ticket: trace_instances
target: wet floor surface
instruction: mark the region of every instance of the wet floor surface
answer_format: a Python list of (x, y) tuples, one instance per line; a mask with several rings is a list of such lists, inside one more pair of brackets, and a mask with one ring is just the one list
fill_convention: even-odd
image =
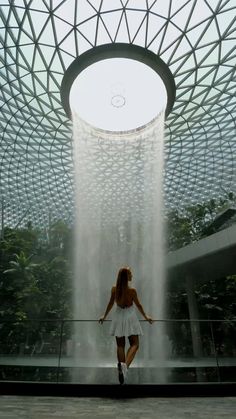
[(153, 398), (113, 399), (109, 398), (75, 398), (53, 397), (12, 396), (11, 396), (0, 396), (0, 419), (73, 419), (81, 418), (88, 419), (99, 418), (103, 419), (110, 418), (114, 419), (119, 418), (126, 419), (130, 418), (141, 419), (167, 419), (202, 418), (206, 419), (235, 418), (236, 406), (236, 397), (207, 397)]

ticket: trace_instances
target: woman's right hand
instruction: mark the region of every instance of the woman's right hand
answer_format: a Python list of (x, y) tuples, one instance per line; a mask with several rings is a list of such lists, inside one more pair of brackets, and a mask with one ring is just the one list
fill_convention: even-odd
[(149, 316), (146, 315), (145, 318), (151, 325), (153, 323), (153, 319)]
[(105, 316), (104, 315), (100, 317), (98, 321), (99, 321), (100, 324), (104, 324), (103, 323), (105, 319)]

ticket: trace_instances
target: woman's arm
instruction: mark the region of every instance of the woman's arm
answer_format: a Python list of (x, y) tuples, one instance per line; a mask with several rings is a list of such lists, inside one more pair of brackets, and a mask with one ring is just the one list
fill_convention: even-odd
[(146, 320), (150, 323), (154, 322), (153, 321), (151, 317), (147, 315), (146, 314), (141, 303), (138, 298), (136, 289), (133, 289), (133, 300), (137, 307), (140, 312)]
[(101, 323), (102, 324), (105, 319), (113, 306), (115, 301), (115, 287), (112, 287), (110, 300), (109, 301), (104, 315), (99, 319), (99, 323)]

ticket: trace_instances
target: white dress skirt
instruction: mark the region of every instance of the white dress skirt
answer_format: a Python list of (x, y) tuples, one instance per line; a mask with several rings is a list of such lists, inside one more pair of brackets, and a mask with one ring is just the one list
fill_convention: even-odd
[(133, 335), (143, 335), (143, 332), (136, 314), (134, 305), (132, 305), (132, 306), (124, 308), (117, 306), (115, 311), (113, 317), (110, 329), (110, 335), (118, 337), (127, 337)]

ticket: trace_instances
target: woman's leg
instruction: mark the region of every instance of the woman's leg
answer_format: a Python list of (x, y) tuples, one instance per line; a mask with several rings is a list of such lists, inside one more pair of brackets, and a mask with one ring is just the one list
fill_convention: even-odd
[(137, 351), (139, 347), (139, 336), (137, 335), (132, 335), (128, 337), (130, 345), (130, 346), (127, 352), (126, 359), (126, 364), (128, 368), (129, 366), (133, 360)]
[(120, 384), (122, 384), (124, 383), (125, 373), (124, 375), (125, 357), (125, 337), (116, 337), (117, 349), (118, 368), (118, 376)]
[(125, 362), (125, 337), (116, 337), (117, 349), (117, 356), (118, 362), (126, 363)]

